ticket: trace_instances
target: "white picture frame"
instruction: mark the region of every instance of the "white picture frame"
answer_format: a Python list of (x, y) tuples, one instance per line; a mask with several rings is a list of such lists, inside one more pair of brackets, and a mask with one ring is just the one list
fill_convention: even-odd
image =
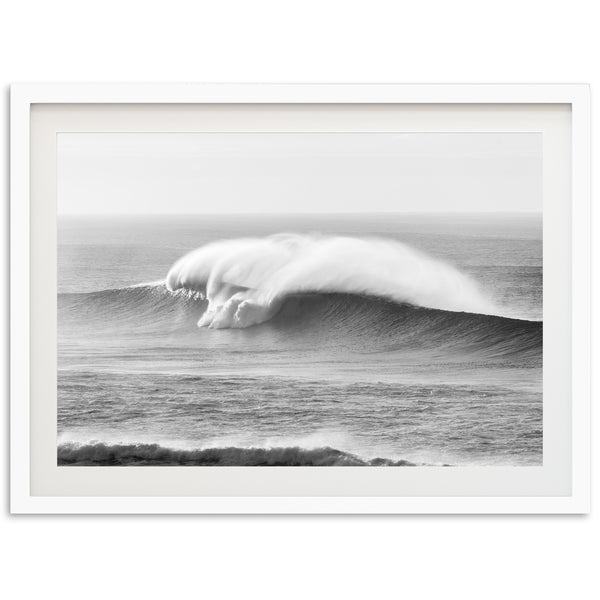
[[(11, 87), (11, 456), (11, 512), (16, 513), (581, 513), (589, 512), (590, 500), (590, 114), (589, 87), (582, 85), (341, 85), (107, 84), (19, 84)], [(43, 151), (32, 129), (33, 111), (40, 107), (53, 107), (64, 115), (83, 105), (100, 111), (118, 106), (174, 109), (191, 105), (218, 106), (318, 106), (407, 107), (426, 107), (432, 111), (448, 107), (459, 107), (468, 115), (470, 110), (528, 107), (527, 115), (558, 105), (569, 108), (569, 136), (556, 137), (560, 152), (569, 154), (571, 161), (556, 166), (570, 191), (570, 307), (565, 307), (560, 323), (571, 332), (568, 372), (570, 377), (570, 439), (563, 439), (562, 461), (569, 474), (568, 492), (550, 493), (542, 486), (538, 492), (516, 492), (469, 495), (467, 486), (450, 494), (407, 495), (331, 495), (286, 495), (281, 493), (242, 495), (171, 495), (163, 490), (147, 493), (119, 495), (40, 493), (35, 490), (40, 475), (33, 448), (39, 437), (55, 433), (56, 421), (39, 419), (38, 411), (30, 401), (36, 371), (31, 369), (32, 341), (36, 335), (43, 335), (50, 346), (50, 334), (32, 326), (31, 282), (41, 275), (31, 268), (31, 246), (45, 241), (33, 234), (31, 200), (40, 172), (30, 168), (35, 154)], [(154, 130), (141, 122), (122, 125), (124, 131)], [(560, 369), (553, 368), (548, 376), (567, 381)], [(521, 123), (522, 131), (539, 131), (525, 120)], [(111, 130), (111, 119), (94, 130)], [(447, 130), (454, 131), (453, 123), (446, 123)], [(79, 131), (88, 126), (83, 118)], [(557, 176), (546, 169), (544, 176)], [(133, 470), (126, 477), (138, 477)], [(527, 479), (526, 471), (518, 476)]]

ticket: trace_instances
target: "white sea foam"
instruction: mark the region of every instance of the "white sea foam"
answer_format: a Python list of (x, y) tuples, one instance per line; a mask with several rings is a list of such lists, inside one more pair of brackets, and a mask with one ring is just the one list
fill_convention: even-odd
[(495, 314), (497, 310), (472, 279), (452, 266), (396, 241), (373, 238), (332, 237), (319, 235), (278, 234), (268, 237), (224, 240), (208, 244), (184, 256), (175, 263), (168, 273), (166, 283), (169, 290), (187, 289), (203, 293), (209, 302), (207, 310), (198, 322), (199, 327), (223, 328), (245, 327), (268, 320), (278, 311), (283, 298), (291, 294), (317, 292), (362, 294), (376, 296), (425, 307), (460, 312)]

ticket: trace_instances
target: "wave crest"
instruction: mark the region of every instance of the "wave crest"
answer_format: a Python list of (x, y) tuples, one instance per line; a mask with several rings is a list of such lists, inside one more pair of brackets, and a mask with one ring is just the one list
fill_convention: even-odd
[(296, 234), (279, 234), (268, 237), (224, 240), (208, 244), (184, 256), (174, 264), (167, 275), (166, 284), (169, 290), (186, 289), (204, 294), (208, 302), (208, 307), (198, 322), (198, 326), (216, 328), (246, 327), (269, 320), (279, 311), (284, 297), (302, 293), (343, 293), (376, 296), (402, 303), (449, 311), (494, 314), (497, 309), (479, 289), (473, 280), (453, 267), (399, 242), (389, 240)]

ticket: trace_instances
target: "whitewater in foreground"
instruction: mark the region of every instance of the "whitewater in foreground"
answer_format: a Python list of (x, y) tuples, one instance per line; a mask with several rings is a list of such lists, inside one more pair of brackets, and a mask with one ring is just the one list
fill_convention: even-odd
[(59, 312), (58, 465), (323, 466), (538, 465), (542, 460), (542, 424), (541, 219), (529, 217), (454, 217), (455, 221), (423, 216), (261, 217), (139, 220), (128, 223), (65, 221), (59, 225)]

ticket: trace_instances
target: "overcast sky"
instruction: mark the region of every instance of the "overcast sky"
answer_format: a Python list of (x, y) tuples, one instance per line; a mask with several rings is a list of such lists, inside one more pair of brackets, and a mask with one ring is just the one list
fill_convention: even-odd
[(542, 211), (542, 134), (446, 134), (316, 133), (248, 134), (62, 133), (58, 135), (58, 214), (186, 213), (395, 212), (440, 212)]

